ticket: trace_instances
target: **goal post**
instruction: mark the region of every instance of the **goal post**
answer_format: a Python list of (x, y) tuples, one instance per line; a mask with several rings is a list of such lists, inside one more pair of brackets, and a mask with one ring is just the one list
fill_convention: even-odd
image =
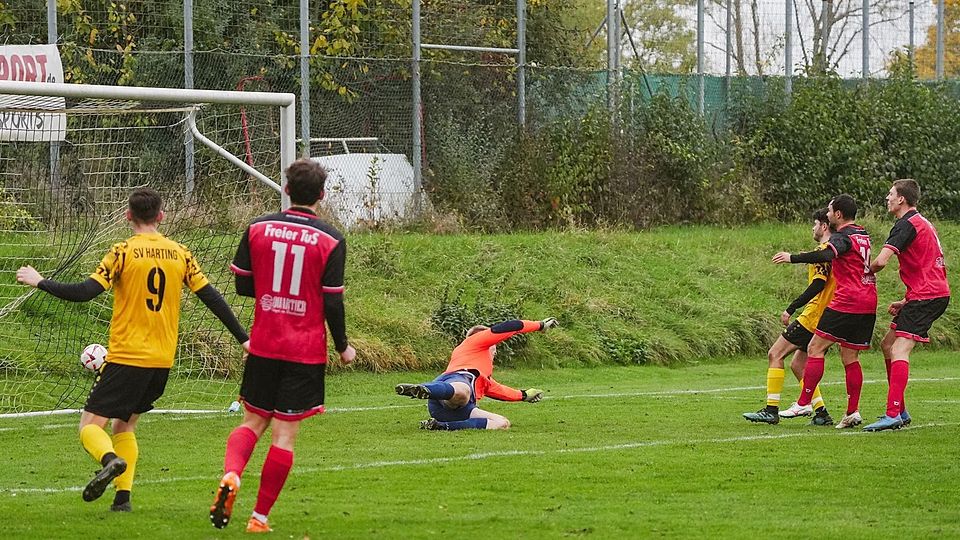
[[(87, 303), (71, 304), (15, 282), (16, 268), (30, 264), (46, 277), (64, 281), (83, 281), (113, 244), (132, 235), (123, 217), (129, 192), (138, 187), (154, 187), (164, 196), (166, 217), (159, 231), (191, 249), (211, 283), (223, 293), (244, 324), (252, 319), (252, 303), (233, 294), (233, 278), (228, 268), (245, 224), (258, 215), (290, 205), (282, 190), (286, 180), (283, 172), (296, 158), (295, 95), (288, 93), (194, 90), (0, 81), (0, 415), (70, 411), (82, 406), (94, 376), (80, 365), (79, 354), (88, 343), (107, 343), (112, 300), (110, 291)], [(236, 398), (242, 349), (195, 295), (184, 293), (177, 356), (166, 394), (157, 406), (178, 411), (223, 410)], [(185, 175), (185, 138), (189, 132), (196, 141), (194, 185), (190, 190)], [(49, 145), (59, 146), (58, 160), (49, 160)]]

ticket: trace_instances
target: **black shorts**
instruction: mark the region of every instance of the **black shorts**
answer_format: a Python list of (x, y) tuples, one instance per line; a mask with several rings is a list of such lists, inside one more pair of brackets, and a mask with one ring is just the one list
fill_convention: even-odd
[(859, 350), (869, 349), (876, 320), (876, 313), (861, 314), (845, 313), (826, 308), (818, 324), (815, 334), (828, 340), (839, 343), (841, 347)]
[(126, 365), (107, 362), (98, 374), (88, 397), (84, 410), (103, 417), (120, 419), (128, 422), (132, 414), (141, 414), (153, 409), (153, 402), (163, 394), (170, 372), (170, 368), (150, 368)]
[(246, 360), (241, 387), (240, 396), (247, 410), (267, 418), (275, 417), (285, 421), (297, 421), (319, 413), (323, 413), (325, 392), (324, 384), (325, 364), (306, 364), (265, 358), (250, 354)]
[(903, 337), (925, 343), (929, 342), (928, 333), (934, 321), (943, 315), (949, 303), (950, 297), (943, 297), (934, 299), (907, 301), (893, 320), (890, 326), (898, 337)]
[(798, 321), (794, 320), (784, 331), (781, 335), (788, 342), (798, 347), (802, 351), (806, 352), (810, 341), (814, 335), (802, 325)]

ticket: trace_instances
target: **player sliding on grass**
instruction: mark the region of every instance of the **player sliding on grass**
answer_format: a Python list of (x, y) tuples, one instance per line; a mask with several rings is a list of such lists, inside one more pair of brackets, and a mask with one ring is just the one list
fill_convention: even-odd
[(517, 390), (499, 383), (492, 378), (493, 364), (497, 344), (521, 333), (544, 331), (557, 325), (556, 319), (550, 318), (541, 321), (511, 320), (491, 326), (473, 326), (462, 343), (455, 348), (445, 371), (430, 383), (416, 384), (399, 384), (394, 388), (399, 395), (428, 400), (427, 405), (431, 418), (420, 423), (421, 429), (438, 430), (484, 429), (506, 429), (510, 427), (510, 421), (503, 416), (478, 408), (477, 403), (485, 396), (504, 401), (523, 401), (535, 403), (542, 399), (544, 391), (537, 389)]
[[(80, 283), (62, 283), (44, 278), (29, 265), (17, 271), (17, 281), (45, 291), (61, 299), (78, 302), (91, 300), (111, 287), (115, 289), (107, 358), (90, 392), (80, 420), (80, 437), (83, 448), (103, 467), (86, 486), (82, 493), (83, 501), (92, 501), (100, 497), (110, 482), (115, 480), (116, 491), (111, 511), (131, 511), (130, 496), (138, 454), (138, 445), (134, 432), (139, 416), (153, 408), (153, 402), (163, 394), (176, 352), (182, 285), (187, 285), (224, 324), (245, 348), (248, 336), (219, 292), (211, 285), (186, 247), (168, 239), (158, 232), (158, 226), (164, 217), (161, 196), (153, 189), (139, 189), (130, 194), (126, 216), (135, 234), (126, 241), (113, 245), (90, 278)], [(113, 419), (111, 438), (104, 429), (109, 419)]]
[(891, 304), (888, 310), (894, 318), (881, 344), (885, 361), (889, 388), (886, 414), (876, 422), (865, 427), (864, 431), (876, 431), (899, 428), (912, 422), (904, 403), (904, 393), (909, 373), (909, 354), (917, 342), (929, 342), (928, 332), (932, 325), (945, 311), (949, 303), (950, 292), (942, 248), (936, 231), (932, 224), (917, 211), (916, 206), (920, 197), (920, 188), (914, 179), (895, 180), (886, 198), (888, 210), (898, 218), (881, 252), (871, 264), (873, 272), (880, 272), (895, 253), (900, 260), (900, 277), (906, 287), (905, 299)]
[[(837, 284), (831, 274), (831, 262), (808, 264), (808, 288), (787, 307), (780, 317), (782, 324), (787, 325), (791, 316), (800, 306), (805, 307), (796, 320), (789, 324), (768, 351), (767, 394), (766, 407), (754, 413), (744, 413), (743, 417), (749, 421), (777, 424), (781, 418), (791, 418), (809, 415), (816, 411), (811, 425), (832, 425), (833, 421), (826, 408), (818, 385), (815, 390), (810, 405), (801, 406), (796, 403), (784, 411), (779, 410), (780, 397), (784, 384), (784, 357), (795, 351), (790, 368), (802, 385), (803, 372), (807, 359), (807, 349), (822, 313), (832, 299)], [(818, 249), (824, 249), (831, 234), (826, 208), (813, 213), (813, 238), (819, 244)]]
[(324, 192), (326, 172), (318, 163), (308, 159), (298, 159), (287, 168), (285, 189), (293, 205), (288, 210), (258, 218), (245, 230), (232, 264), (238, 294), (256, 299), (249, 351), (239, 392), (245, 408), (243, 422), (227, 438), (223, 474), (210, 511), (210, 520), (216, 528), (228, 525), (243, 473), (258, 441), (269, 426), (272, 430), (271, 441), (260, 476), (260, 485), (253, 514), (247, 523), (247, 532), (269, 532), (268, 515), (282, 490), (293, 464), (295, 443), (301, 421), (324, 411), (327, 340), (325, 322), (328, 326), (342, 363), (352, 363), (356, 353), (347, 341), (343, 300), (346, 241), (336, 229), (316, 217)]
[(875, 276), (870, 268), (870, 238), (866, 230), (854, 222), (858, 207), (850, 195), (840, 194), (828, 204), (828, 218), (835, 231), (830, 237), (824, 248), (812, 252), (796, 254), (781, 252), (774, 255), (773, 263), (809, 263), (832, 262), (832, 274), (837, 284), (833, 299), (823, 313), (808, 347), (808, 357), (803, 376), (803, 388), (797, 402), (800, 406), (809, 405), (824, 372), (824, 356), (833, 343), (839, 343), (841, 360), (844, 366), (848, 400), (846, 414), (836, 426), (839, 429), (851, 428), (863, 422), (858, 409), (863, 380), (863, 375), (858, 352), (869, 348), (876, 319), (877, 293)]

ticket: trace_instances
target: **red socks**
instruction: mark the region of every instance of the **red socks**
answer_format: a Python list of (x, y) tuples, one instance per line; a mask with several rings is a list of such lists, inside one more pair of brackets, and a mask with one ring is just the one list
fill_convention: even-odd
[(905, 388), (907, 384), (909, 375), (909, 362), (906, 360), (893, 360), (890, 365), (889, 387), (888, 392), (886, 416), (895, 417), (899, 416), (904, 409), (903, 403)]
[(241, 425), (232, 431), (228, 437), (224, 462), (224, 472), (233, 472), (241, 476), (255, 448), (258, 438), (254, 431), (247, 427)]
[(854, 362), (845, 366), (845, 376), (848, 399), (847, 415), (851, 414), (859, 409), (859, 403), (863, 382), (863, 373), (859, 362)]
[(822, 378), (824, 373), (824, 357), (808, 357), (803, 376), (803, 388), (799, 397), (797, 403), (802, 406), (810, 404), (815, 390)]
[(293, 464), (293, 452), (272, 445), (267, 454), (261, 475), (260, 485), (257, 500), (254, 511), (259, 514), (267, 516), (277, 499), (279, 494), (283, 487)]

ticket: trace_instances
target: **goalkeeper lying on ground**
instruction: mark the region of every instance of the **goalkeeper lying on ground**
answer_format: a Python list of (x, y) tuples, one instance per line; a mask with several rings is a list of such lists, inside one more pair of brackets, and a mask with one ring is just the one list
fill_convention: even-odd
[(551, 317), (542, 321), (509, 320), (492, 326), (474, 326), (467, 333), (467, 337), (454, 350), (446, 370), (432, 382), (420, 384), (398, 384), (395, 389), (398, 394), (428, 400), (427, 405), (431, 418), (420, 423), (421, 429), (440, 430), (483, 429), (506, 429), (510, 427), (510, 421), (503, 416), (477, 408), (477, 402), (486, 396), (503, 401), (524, 401), (535, 403), (542, 399), (544, 391), (536, 389), (519, 390), (500, 384), (492, 378), (493, 364), (497, 344), (521, 333), (545, 330), (557, 326), (557, 321)]

